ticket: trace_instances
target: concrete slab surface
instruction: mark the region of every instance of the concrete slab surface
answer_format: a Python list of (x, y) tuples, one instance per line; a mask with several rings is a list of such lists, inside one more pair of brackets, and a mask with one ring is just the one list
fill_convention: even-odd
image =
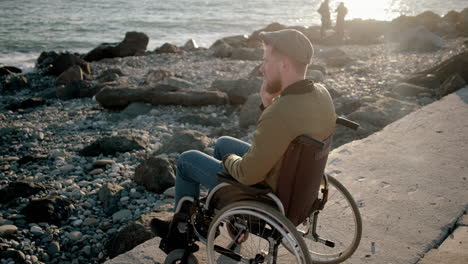
[[(410, 264), (418, 262), (421, 257), (431, 249), (439, 245), (455, 225), (457, 220), (463, 213), (468, 203), (468, 88), (465, 88), (406, 116), (367, 138), (344, 145), (334, 150), (330, 155), (327, 171), (343, 183), (362, 206), (361, 211), (364, 229), (361, 243), (357, 251), (346, 263)], [(127, 253), (106, 262), (110, 264), (123, 263), (154, 263), (163, 262), (164, 254), (157, 249), (158, 240), (154, 239), (146, 242)], [(459, 263), (454, 261), (440, 263)], [(205, 254), (202, 248), (200, 256)], [(199, 263), (206, 263), (201, 258)]]

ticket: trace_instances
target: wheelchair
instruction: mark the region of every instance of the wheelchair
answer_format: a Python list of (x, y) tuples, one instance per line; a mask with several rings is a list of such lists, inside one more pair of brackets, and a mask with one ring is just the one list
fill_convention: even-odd
[[(186, 263), (191, 264), (199, 263), (194, 253), (199, 250), (198, 241), (206, 245), (207, 263), (341, 263), (354, 253), (360, 242), (362, 231), (362, 222), (358, 207), (351, 195), (341, 183), (333, 177), (324, 173), (332, 136), (322, 142), (305, 136), (301, 136), (292, 141), (285, 155), (288, 159), (287, 165), (283, 164), (278, 181), (278, 186), (275, 194), (267, 185), (259, 184), (249, 186), (239, 183), (231, 176), (222, 172), (215, 175), (221, 183), (211, 190), (206, 197), (199, 199), (184, 197), (180, 200), (175, 211), (180, 219), (174, 221), (169, 234), (161, 240), (159, 247), (167, 254), (164, 264)], [(336, 123), (355, 129), (360, 125), (339, 116)]]

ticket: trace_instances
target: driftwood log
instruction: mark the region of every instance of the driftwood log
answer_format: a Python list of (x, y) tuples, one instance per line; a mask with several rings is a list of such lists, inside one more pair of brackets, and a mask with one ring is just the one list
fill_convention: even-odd
[(122, 109), (133, 102), (137, 102), (148, 103), (152, 105), (175, 105), (192, 106), (215, 105), (223, 105), (229, 103), (228, 95), (226, 93), (218, 91), (205, 91), (186, 89), (173, 89), (169, 90), (156, 87), (121, 87), (106, 87), (100, 90), (96, 95), (96, 99), (99, 104), (105, 108), (114, 109)]

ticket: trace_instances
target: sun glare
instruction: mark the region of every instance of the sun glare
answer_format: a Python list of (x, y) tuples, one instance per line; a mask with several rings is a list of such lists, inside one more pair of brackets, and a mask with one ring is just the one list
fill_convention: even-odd
[(341, 0), (348, 9), (348, 14), (346, 19), (360, 18), (365, 19), (390, 20), (395, 17), (395, 11), (391, 10), (393, 5), (399, 5), (394, 2), (399, 2), (401, 1), (389, 0)]

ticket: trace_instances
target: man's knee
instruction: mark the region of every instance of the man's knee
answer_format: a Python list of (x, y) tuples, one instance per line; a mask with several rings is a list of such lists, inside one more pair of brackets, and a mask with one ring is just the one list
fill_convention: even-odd
[(216, 140), (215, 145), (215, 149), (218, 148), (223, 145), (233, 141), (233, 138), (229, 136), (224, 136), (220, 137)]
[(179, 166), (180, 164), (187, 163), (192, 161), (201, 155), (203, 153), (197, 150), (190, 150), (182, 153), (179, 157), (177, 161), (177, 165)]

